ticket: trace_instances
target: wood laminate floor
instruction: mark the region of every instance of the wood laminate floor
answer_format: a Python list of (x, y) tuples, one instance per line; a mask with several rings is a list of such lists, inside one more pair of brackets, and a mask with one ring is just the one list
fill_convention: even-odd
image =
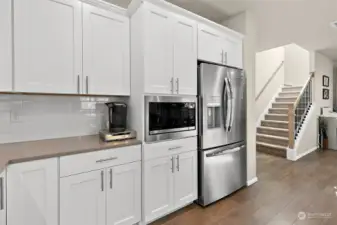
[[(320, 152), (316, 151), (306, 156), (296, 162), (292, 162), (285, 159), (259, 153), (257, 155), (257, 170), (259, 182), (249, 187), (245, 188), (218, 202), (206, 208), (193, 204), (150, 225), (290, 225), (294, 224), (299, 225), (337, 225), (337, 151), (330, 151)], [(299, 219), (299, 212), (304, 212), (305, 219)]]

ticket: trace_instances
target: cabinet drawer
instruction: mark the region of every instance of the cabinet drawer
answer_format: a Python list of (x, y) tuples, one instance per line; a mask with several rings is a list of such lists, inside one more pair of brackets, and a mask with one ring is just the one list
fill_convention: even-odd
[(131, 146), (113, 149), (104, 150), (96, 152), (92, 152), (75, 155), (69, 156), (65, 156), (60, 158), (60, 176), (62, 177), (71, 175), (105, 168), (113, 166), (141, 160), (141, 145), (137, 145), (135, 146)]
[(169, 141), (153, 143), (149, 144), (144, 144), (143, 159), (145, 160), (154, 159), (160, 157), (169, 156), (167, 155), (177, 154), (190, 151), (197, 150), (197, 137), (189, 137), (191, 138), (187, 138)]

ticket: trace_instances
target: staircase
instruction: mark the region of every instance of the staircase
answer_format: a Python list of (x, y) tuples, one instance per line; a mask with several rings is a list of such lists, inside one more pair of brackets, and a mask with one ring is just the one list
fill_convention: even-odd
[(261, 121), (261, 125), (257, 129), (257, 151), (262, 152), (269, 154), (286, 158), (287, 156), (287, 149), (289, 145), (288, 114), (288, 106), (294, 104), (299, 96), (303, 87), (301, 86), (285, 86), (276, 98), (274, 103), (272, 103), (272, 107), (268, 109), (268, 113), (265, 115), (265, 119)]

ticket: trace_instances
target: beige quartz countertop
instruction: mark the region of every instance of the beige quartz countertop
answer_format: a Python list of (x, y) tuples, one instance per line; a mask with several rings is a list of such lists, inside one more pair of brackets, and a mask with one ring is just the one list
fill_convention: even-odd
[(106, 143), (101, 141), (98, 135), (93, 135), (89, 136), (85, 136), (66, 138), (55, 139), (34, 141), (24, 142), (5, 144), (0, 144), (0, 174), (5, 167), (9, 164), (49, 158), (69, 155), (89, 152), (102, 150), (107, 149), (116, 148), (141, 144), (141, 141), (134, 139)]

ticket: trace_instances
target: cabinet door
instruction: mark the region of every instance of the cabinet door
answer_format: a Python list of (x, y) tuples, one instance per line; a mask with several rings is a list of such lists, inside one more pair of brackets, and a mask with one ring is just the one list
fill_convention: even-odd
[(221, 64), (223, 63), (222, 41), (221, 34), (217, 32), (217, 31), (211, 28), (201, 24), (198, 27), (198, 59), (205, 61)]
[(145, 222), (150, 222), (170, 212), (173, 208), (173, 184), (174, 166), (173, 157), (166, 157), (157, 159), (145, 162), (144, 171), (144, 202), (145, 210), (144, 208), (145, 216)]
[(164, 10), (146, 3), (146, 8), (144, 24), (144, 53), (145, 91), (146, 93), (169, 94), (173, 93), (173, 57), (172, 34), (171, 30), (172, 23), (169, 17), (169, 13)]
[(178, 94), (187, 95), (197, 95), (197, 26), (195, 22), (186, 18), (176, 15), (173, 18), (173, 58), (174, 75), (175, 81), (174, 93)]
[(12, 36), (12, 32), (11, 28), (12, 24), (11, 19), (11, 15), (12, 9), (11, 4), (11, 0), (1, 0), (0, 3), (0, 59), (0, 91), (12, 91)]
[(223, 49), (225, 56), (224, 55), (225, 59), (224, 60), (226, 65), (238, 68), (243, 68), (243, 44), (242, 39), (238, 39), (227, 36), (226, 36), (223, 41)]
[(7, 196), (6, 189), (7, 184), (6, 181), (6, 172), (4, 171), (3, 170), (0, 174), (0, 224), (5, 225), (6, 225), (6, 194)]
[(192, 202), (197, 199), (197, 151), (191, 151), (193, 152), (184, 153), (176, 156), (176, 172), (174, 178), (175, 178), (174, 183), (175, 188), (174, 189), (174, 198), (175, 208), (179, 208), (187, 204)]
[(7, 192), (7, 225), (20, 225), (24, 224), (45, 225), (58, 225), (58, 159), (53, 157), (52, 159), (42, 160), (23, 163), (10, 165), (8, 166), (7, 175), (7, 182), (8, 187)]
[(105, 175), (104, 171), (95, 171), (62, 178), (60, 180), (60, 225), (73, 225), (77, 224), (84, 225), (106, 225), (105, 212), (106, 208), (105, 203), (106, 203), (105, 196)]
[(14, 0), (14, 46), (15, 62), (14, 87), (15, 91), (30, 92), (55, 93), (79, 93), (78, 76), (81, 76), (81, 50), (82, 46), (81, 25), (81, 5), (80, 1), (66, 0), (28, 0), (30, 1)]
[(130, 95), (130, 60), (129, 37), (129, 20), (128, 18), (103, 9), (98, 8), (87, 4), (83, 4), (83, 55), (84, 93), (103, 95)]
[(135, 224), (140, 221), (141, 217), (141, 162), (132, 163), (118, 166), (108, 169), (107, 196), (107, 225), (128, 225)]

